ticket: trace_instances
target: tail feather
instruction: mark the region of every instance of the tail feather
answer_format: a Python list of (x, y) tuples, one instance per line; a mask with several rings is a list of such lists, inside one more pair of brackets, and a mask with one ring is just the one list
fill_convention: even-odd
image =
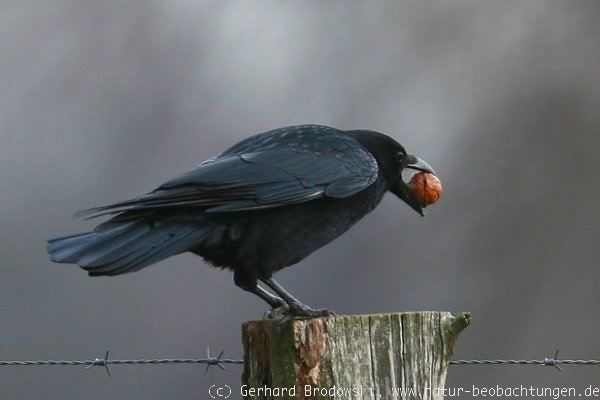
[(120, 225), (116, 224), (108, 229), (106, 225), (92, 232), (61, 237), (49, 240), (47, 249), (53, 261), (61, 263), (76, 263), (91, 276), (108, 275), (117, 275), (135, 271), (166, 258), (186, 251), (199, 243), (206, 237), (210, 230), (197, 223), (177, 222), (152, 222), (141, 220)]
[(114, 236), (108, 239), (100, 240), (95, 246), (86, 248), (85, 254), (80, 255), (78, 263), (89, 268), (104, 265), (128, 254), (135, 246), (138, 240), (139, 240), (149, 233), (151, 228), (145, 223), (140, 226), (132, 227), (127, 231), (119, 235)]
[[(178, 231), (176, 235), (170, 235), (167, 237), (161, 237), (158, 241), (150, 242), (126, 259), (123, 259), (118, 263), (104, 270), (104, 275), (117, 275), (119, 274), (133, 272), (171, 256), (185, 251), (199, 242), (205, 236), (205, 232), (191, 229), (186, 232), (184, 230)], [(94, 269), (89, 271), (95, 272)]]
[(91, 251), (96, 246), (100, 244), (106, 243), (112, 239), (124, 233), (132, 232), (130, 224), (125, 224), (109, 230), (96, 230), (92, 232), (81, 233), (52, 239), (48, 241), (47, 251), (50, 253), (52, 261), (63, 263), (76, 263), (82, 253)]
[(145, 249), (143, 248), (138, 248), (114, 261), (107, 263), (107, 264), (96, 267), (81, 266), (81, 268), (87, 271), (89, 276), (111, 276), (118, 275), (120, 270), (124, 272), (121, 273), (132, 272), (126, 269), (126, 266), (137, 259), (144, 255)]
[(69, 239), (71, 239), (79, 237), (83, 235), (88, 235), (91, 233), (88, 232), (84, 233), (79, 233), (68, 235), (63, 236), (50, 239), (47, 241), (49, 245), (54, 244), (58, 242), (65, 242)]

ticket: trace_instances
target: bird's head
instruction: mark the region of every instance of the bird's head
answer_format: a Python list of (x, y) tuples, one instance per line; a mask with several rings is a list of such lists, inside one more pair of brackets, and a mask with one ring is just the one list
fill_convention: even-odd
[(380, 170), (383, 174), (388, 186), (388, 190), (393, 193), (407, 204), (414, 210), (422, 216), (424, 216), (423, 208), (413, 195), (407, 183), (403, 180), (402, 171), (406, 168), (435, 174), (434, 169), (423, 160), (417, 156), (409, 154), (403, 146), (388, 136), (377, 132), (362, 130), (358, 131), (349, 131), (370, 153), (374, 155), (378, 162)]

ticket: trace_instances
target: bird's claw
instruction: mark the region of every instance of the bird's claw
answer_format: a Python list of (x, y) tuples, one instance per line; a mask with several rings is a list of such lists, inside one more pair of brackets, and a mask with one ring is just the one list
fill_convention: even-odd
[(305, 305), (301, 305), (291, 308), (291, 313), (292, 317), (305, 319), (306, 318), (312, 318), (333, 316), (336, 314), (330, 310), (324, 309), (313, 309)]
[(272, 309), (265, 312), (263, 316), (263, 320), (279, 320), (283, 319), (288, 315), (290, 315), (290, 307), (285, 303), (283, 303), (283, 304), (277, 307), (272, 308)]
[(313, 309), (305, 305), (295, 305), (293, 308), (286, 304), (280, 306), (265, 312), (262, 320), (273, 320), (288, 321), (294, 319), (305, 319), (322, 317), (335, 316), (335, 313), (326, 309)]

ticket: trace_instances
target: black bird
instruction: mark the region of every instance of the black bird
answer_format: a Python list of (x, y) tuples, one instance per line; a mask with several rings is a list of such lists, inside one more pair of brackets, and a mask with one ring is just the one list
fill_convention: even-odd
[[(330, 314), (327, 310), (314, 310), (297, 300), (271, 277), (274, 272), (298, 262), (342, 234), (376, 206), (388, 189), (423, 216), (422, 208), (413, 197), (401, 174), (404, 168), (433, 172), (429, 165), (417, 157), (407, 154), (403, 146), (384, 134), (365, 130), (341, 130), (321, 125), (301, 125), (276, 129), (253, 136), (237, 144), (217, 157), (205, 161), (187, 173), (165, 183), (150, 193), (137, 198), (82, 211), (77, 214), (92, 217), (110, 214), (114, 216), (90, 232), (50, 239), (47, 248), (53, 262), (77, 264), (92, 276), (110, 276), (133, 272), (171, 256), (188, 251), (199, 255), (215, 266), (233, 270), (235, 285), (259, 296), (274, 309), (282, 310), (288, 315), (308, 317)], [(276, 295), (257, 285), (258, 281), (264, 282)]]

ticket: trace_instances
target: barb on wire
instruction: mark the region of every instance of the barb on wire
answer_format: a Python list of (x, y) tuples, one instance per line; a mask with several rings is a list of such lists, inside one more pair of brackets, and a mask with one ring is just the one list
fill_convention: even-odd
[(544, 360), (544, 364), (540, 365), (543, 366), (554, 366), (558, 371), (562, 371), (562, 370), (558, 364), (557, 364), (559, 352), (559, 349), (557, 349), (553, 358), (551, 359), (550, 359), (546, 357)]
[[(210, 353), (210, 349), (211, 348), (207, 347), (207, 359), (206, 366), (204, 374), (206, 375), (211, 366), (216, 366), (220, 368), (222, 370), (226, 370), (224, 366), (221, 364), (222, 356), (224, 353), (223, 349), (217, 357), (212, 357)], [(243, 364), (243, 360), (238, 360), (242, 362)]]
[(108, 358), (109, 354), (109, 350), (106, 350), (104, 358), (95, 358), (85, 369), (87, 370), (95, 366), (104, 366), (107, 373), (110, 378), (111, 374), (108, 365), (109, 361)]

